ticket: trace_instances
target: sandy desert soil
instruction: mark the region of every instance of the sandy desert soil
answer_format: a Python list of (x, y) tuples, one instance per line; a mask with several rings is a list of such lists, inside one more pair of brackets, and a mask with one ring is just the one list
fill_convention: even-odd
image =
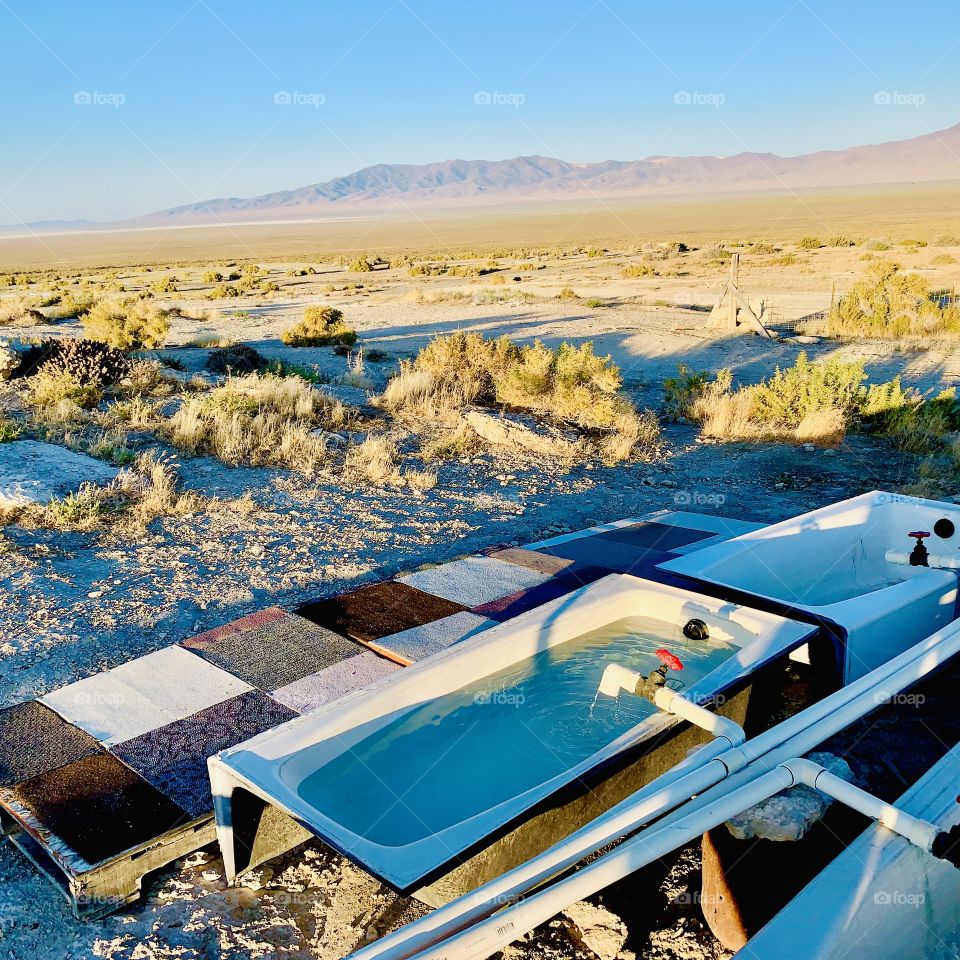
[[(485, 453), (441, 464), (432, 490), (380, 489), (331, 476), (309, 477), (278, 469), (231, 468), (209, 458), (179, 459), (185, 485), (221, 500), (209, 511), (154, 521), (143, 535), (8, 527), (0, 533), (0, 705), (16, 703), (271, 604), (289, 605), (500, 543), (521, 543), (599, 522), (678, 508), (761, 521), (777, 520), (869, 489), (897, 487), (914, 477), (918, 460), (871, 436), (851, 435), (837, 451), (785, 445), (704, 443), (691, 424), (665, 425), (665, 453), (652, 462), (582, 463), (563, 471), (531, 457)], [(933, 344), (907, 350), (877, 341), (798, 343), (792, 325), (828, 307), (833, 290), (845, 290), (862, 269), (857, 250), (827, 248), (784, 268), (757, 258), (743, 264), (742, 285), (751, 298), (765, 298), (781, 339), (720, 335), (706, 328), (706, 313), (726, 275), (724, 266), (682, 260), (672, 275), (624, 281), (618, 272), (630, 257), (571, 257), (520, 275), (507, 267), (504, 281), (410, 277), (404, 268), (353, 274), (331, 263), (317, 264), (317, 275), (284, 280), (279, 294), (210, 302), (195, 267), (119, 271), (128, 293), (175, 274), (179, 293), (157, 297), (157, 304), (180, 308), (162, 355), (175, 357), (188, 372), (201, 370), (208, 350), (190, 344), (222, 338), (250, 343), (266, 357), (313, 367), (331, 381), (329, 389), (358, 404), (382, 387), (400, 359), (411, 356), (435, 335), (462, 329), (551, 343), (588, 340), (622, 366), (626, 390), (641, 407), (660, 405), (663, 381), (683, 362), (697, 369), (732, 368), (740, 382), (752, 382), (793, 361), (799, 351), (862, 358), (873, 380), (902, 373), (906, 382), (927, 391), (960, 381), (960, 356), (952, 346)], [(0, 845), (0, 956), (127, 960), (271, 957), (335, 959), (418, 913), (418, 906), (399, 901), (344, 860), (312, 844), (227, 889), (215, 850), (197, 854), (151, 878), (143, 901), (118, 915), (86, 926), (73, 921), (52, 886), (7, 845)], [(508, 952), (508, 957), (588, 958), (597, 955), (585, 941), (616, 946), (606, 957), (699, 958), (727, 955), (705, 930), (689, 892), (697, 889), (697, 851), (683, 851), (658, 871), (593, 901), (601, 910), (558, 919)], [(284, 348), (277, 335), (315, 301), (341, 307), (366, 349), (388, 354), (382, 362), (366, 364), (367, 390), (339, 383), (347, 363), (329, 350)], [(957, 266), (931, 264), (933, 249), (910, 247), (897, 251), (897, 260), (925, 271), (933, 285), (951, 287), (960, 277)], [(76, 321), (3, 328), (4, 337), (75, 334)], [(279, 280), (301, 262), (263, 260), (263, 267)], [(564, 287), (574, 288), (577, 299), (557, 299)]]

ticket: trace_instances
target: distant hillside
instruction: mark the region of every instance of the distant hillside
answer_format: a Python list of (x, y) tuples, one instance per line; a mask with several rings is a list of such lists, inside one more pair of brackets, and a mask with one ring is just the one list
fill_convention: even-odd
[[(180, 206), (124, 222), (122, 226), (185, 225), (231, 221), (292, 220), (381, 212), (396, 204), (398, 212), (419, 208), (602, 197), (609, 199), (836, 187), (960, 180), (960, 124), (945, 130), (910, 139), (792, 157), (746, 152), (727, 157), (679, 157), (655, 156), (640, 160), (580, 164), (543, 156), (528, 156), (499, 161), (457, 160), (419, 165), (381, 163), (329, 181), (249, 198), (221, 198)], [(60, 223), (53, 221), (28, 227), (51, 230), (94, 226), (84, 222)]]

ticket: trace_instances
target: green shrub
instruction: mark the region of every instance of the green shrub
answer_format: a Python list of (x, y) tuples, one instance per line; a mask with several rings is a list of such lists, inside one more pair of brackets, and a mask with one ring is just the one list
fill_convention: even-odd
[(540, 414), (558, 423), (578, 428), (591, 437), (595, 449), (610, 463), (627, 458), (636, 450), (653, 451), (660, 437), (653, 415), (637, 413), (628, 399), (618, 394), (622, 383), (619, 371), (609, 356), (597, 357), (589, 341), (578, 347), (564, 343), (553, 351), (540, 341), (520, 347), (504, 337), (490, 341), (477, 333), (457, 333), (433, 339), (412, 361), (402, 361), (399, 374), (392, 379), (379, 403), (394, 413), (401, 413), (418, 422), (433, 421), (456, 427), (465, 405), (494, 406)]
[(348, 269), (352, 272), (371, 272), (374, 268), (372, 263), (364, 257), (360, 257), (351, 262)]
[(620, 276), (625, 279), (636, 279), (656, 275), (656, 271), (651, 265), (643, 263), (638, 263), (626, 266), (620, 270)]
[(795, 428), (810, 414), (826, 408), (838, 409), (849, 417), (859, 414), (866, 396), (863, 385), (867, 379), (863, 362), (846, 362), (836, 358), (811, 363), (805, 353), (800, 353), (794, 366), (784, 369), (777, 367), (772, 377), (753, 388), (753, 416), (758, 422), (788, 429)]
[(562, 288), (558, 295), (558, 299), (569, 300), (574, 300), (579, 298), (575, 291), (571, 287), (567, 286)]
[(855, 241), (843, 235), (833, 235), (828, 241), (828, 245), (832, 247), (851, 247), (856, 245)]
[(901, 337), (909, 334), (960, 333), (960, 309), (949, 303), (942, 305), (934, 299), (925, 279), (917, 273), (903, 273), (899, 264), (886, 261), (876, 261), (868, 267), (865, 277), (856, 283), (835, 305), (828, 318), (827, 330), (830, 334), (889, 337)]
[(696, 372), (682, 362), (678, 367), (678, 376), (671, 378), (666, 378), (663, 383), (664, 399), (662, 411), (665, 418), (674, 421), (684, 418), (691, 418), (694, 404), (702, 395), (709, 381), (709, 374), (705, 371)]
[(176, 280), (172, 275), (165, 278), (154, 282), (149, 288), (151, 292), (155, 293), (164, 294), (177, 292)]
[(342, 311), (332, 307), (319, 305), (311, 305), (306, 308), (302, 320), (282, 333), (280, 338), (285, 344), (295, 347), (312, 347), (336, 345), (352, 346), (357, 340), (357, 333), (343, 321)]
[(205, 283), (219, 283), (223, 281), (223, 276), (219, 271), (213, 270), (203, 272), (202, 279)]
[(89, 339), (101, 341), (124, 352), (161, 347), (171, 327), (167, 313), (143, 301), (99, 300), (82, 319), (83, 328)]
[(207, 299), (214, 300), (220, 299), (235, 298), (241, 296), (241, 291), (236, 287), (231, 285), (220, 283), (207, 294)]
[(261, 283), (259, 288), (262, 293), (266, 294), (278, 292), (280, 288), (276, 282), (267, 280)]
[(20, 429), (14, 422), (0, 414), (0, 443), (8, 442), (17, 439), (21, 433)]
[(823, 245), (819, 238), (812, 236), (803, 236), (797, 243), (798, 248), (806, 250), (813, 250), (820, 249)]

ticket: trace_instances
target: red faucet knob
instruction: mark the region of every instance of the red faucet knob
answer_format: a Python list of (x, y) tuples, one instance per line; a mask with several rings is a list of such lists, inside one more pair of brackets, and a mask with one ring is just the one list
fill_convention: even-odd
[(655, 654), (663, 665), (673, 670), (680, 671), (684, 669), (682, 662), (674, 655), (665, 649), (662, 648), (655, 651)]
[(913, 532), (909, 532), (908, 536), (922, 540), (922, 539), (927, 538), (931, 535), (929, 531), (917, 531)]

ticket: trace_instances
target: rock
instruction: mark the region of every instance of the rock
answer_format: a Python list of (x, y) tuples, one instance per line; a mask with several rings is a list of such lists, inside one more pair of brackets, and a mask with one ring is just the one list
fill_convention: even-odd
[(55, 498), (60, 498), (77, 491), (83, 483), (107, 484), (115, 480), (120, 471), (88, 456), (53, 444), (30, 440), (18, 440), (0, 445), (0, 506), (20, 506), (32, 504), (45, 504)]
[(799, 335), (790, 338), (791, 342), (803, 345), (813, 345), (819, 343), (820, 338), (813, 336)]
[[(728, 831), (738, 839), (758, 838), (776, 841), (795, 841), (803, 837), (813, 824), (820, 820), (832, 802), (832, 798), (810, 787), (800, 785), (776, 795), (748, 809), (726, 823)], [(810, 760), (821, 765), (832, 774), (850, 782), (854, 780), (852, 770), (845, 760), (828, 753), (814, 753), (809, 755)]]
[(471, 410), (465, 415), (466, 422), (482, 439), (493, 445), (524, 449), (550, 456), (571, 456), (576, 447), (557, 433), (546, 428), (535, 430), (516, 417), (505, 415), (492, 415), (476, 410)]
[(815, 452), (816, 448), (815, 444), (811, 443), (804, 443), (803, 446), (804, 451), (809, 452)]
[(6, 340), (0, 340), (0, 381), (9, 380), (21, 364), (21, 353)]
[(569, 906), (563, 911), (564, 916), (574, 924), (576, 934), (583, 944), (601, 960), (615, 960), (625, 945), (628, 933), (627, 927), (619, 917), (604, 908), (584, 901), (580, 901)]
[(828, 457), (832, 457), (837, 455), (837, 451), (832, 448), (828, 448), (823, 451), (824, 455)]

